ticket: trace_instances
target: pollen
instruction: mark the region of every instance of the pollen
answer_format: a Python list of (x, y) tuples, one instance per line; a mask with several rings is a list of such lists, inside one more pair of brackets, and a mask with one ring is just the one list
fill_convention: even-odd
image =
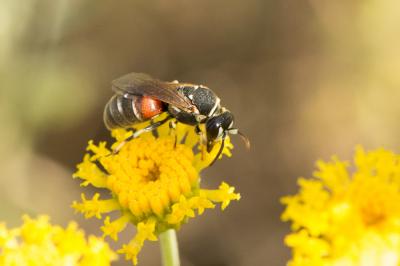
[[(131, 133), (125, 130), (119, 129), (112, 131), (112, 135), (116, 140), (109, 149), (103, 141), (96, 145), (90, 141), (82, 163), (77, 166), (77, 171), (72, 177), (82, 179), (82, 186), (90, 185), (110, 192), (112, 197), (104, 198), (98, 193), (91, 197), (87, 197), (83, 193), (81, 202), (73, 202), (72, 207), (77, 211), (83, 213), (86, 218), (95, 217), (99, 219), (104, 219), (104, 224), (101, 228), (104, 237), (108, 236), (114, 240), (118, 240), (118, 235), (130, 224), (134, 225), (138, 231), (129, 243), (123, 245), (118, 252), (124, 254), (126, 258), (136, 265), (138, 261), (137, 256), (146, 240), (156, 241), (159, 234), (169, 229), (178, 229), (191, 218), (201, 214), (207, 209), (212, 209), (220, 202), (222, 210), (226, 208), (232, 200), (238, 200), (241, 196), (234, 192), (234, 188), (223, 182), (218, 189), (205, 189), (201, 187), (200, 176), (201, 171), (209, 165), (218, 153), (219, 145), (215, 145), (214, 149), (209, 153), (205, 152), (199, 141), (199, 137), (191, 126), (179, 124), (173, 133), (167, 125), (159, 127), (156, 132), (157, 137), (150, 133), (145, 133), (136, 138), (125, 143), (117, 154), (111, 151), (120, 145)], [(223, 151), (221, 155), (230, 156), (233, 146), (227, 137)], [(115, 211), (120, 212), (120, 217), (113, 220), (108, 216), (102, 216)]]
[(151, 137), (144, 139), (137, 139), (126, 144), (119, 153), (111, 157), (105, 157), (100, 160), (102, 164), (109, 174), (107, 181), (107, 186), (113, 194), (117, 196), (118, 202), (123, 209), (127, 209), (138, 217), (145, 217), (151, 215), (162, 217), (168, 210), (170, 203), (178, 200), (182, 195), (186, 197), (190, 196), (192, 190), (198, 187), (199, 176), (192, 163), (194, 155), (192, 151), (183, 144), (178, 144), (174, 149), (174, 139), (170, 138), (158, 138)]

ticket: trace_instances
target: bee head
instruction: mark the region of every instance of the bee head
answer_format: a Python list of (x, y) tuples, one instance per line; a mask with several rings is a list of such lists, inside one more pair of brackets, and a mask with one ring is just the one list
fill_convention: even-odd
[(207, 151), (210, 152), (215, 144), (215, 143), (221, 139), (224, 139), (226, 135), (232, 127), (233, 125), (234, 118), (232, 113), (228, 111), (225, 111), (220, 114), (213, 117), (207, 120), (206, 124), (207, 146)]

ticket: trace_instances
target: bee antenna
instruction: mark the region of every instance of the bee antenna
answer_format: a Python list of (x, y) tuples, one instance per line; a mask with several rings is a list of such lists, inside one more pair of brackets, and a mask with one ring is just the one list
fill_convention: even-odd
[(238, 134), (245, 143), (246, 148), (249, 149), (250, 149), (251, 144), (250, 141), (247, 136), (242, 133), (243, 132), (238, 131)]
[(246, 135), (241, 132), (237, 129), (236, 128), (232, 128), (228, 130), (228, 133), (236, 135), (236, 134), (239, 135), (244, 142), (247, 149), (250, 149), (250, 141)]
[(213, 160), (209, 165), (210, 166), (212, 166), (214, 164), (221, 154), (223, 150), (224, 146), (224, 144), (226, 135), (225, 133), (222, 137), (222, 140), (220, 148), (217, 154)]

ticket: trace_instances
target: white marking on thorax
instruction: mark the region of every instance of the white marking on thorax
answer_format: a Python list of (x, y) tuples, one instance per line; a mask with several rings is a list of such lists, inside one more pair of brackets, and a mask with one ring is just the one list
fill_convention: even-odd
[(220, 104), (220, 98), (218, 97), (216, 97), (216, 101), (213, 107), (210, 111), (208, 115), (210, 117), (213, 115), (217, 108)]

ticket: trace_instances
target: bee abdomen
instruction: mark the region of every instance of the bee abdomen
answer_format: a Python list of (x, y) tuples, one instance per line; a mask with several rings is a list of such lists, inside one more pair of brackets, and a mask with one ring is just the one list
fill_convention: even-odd
[(104, 112), (103, 118), (105, 124), (108, 129), (122, 128), (126, 128), (131, 126), (139, 122), (143, 121), (142, 117), (140, 117), (140, 112), (136, 111), (137, 102), (141, 96), (130, 98), (126, 98), (120, 95), (114, 95), (108, 102), (105, 107)]

